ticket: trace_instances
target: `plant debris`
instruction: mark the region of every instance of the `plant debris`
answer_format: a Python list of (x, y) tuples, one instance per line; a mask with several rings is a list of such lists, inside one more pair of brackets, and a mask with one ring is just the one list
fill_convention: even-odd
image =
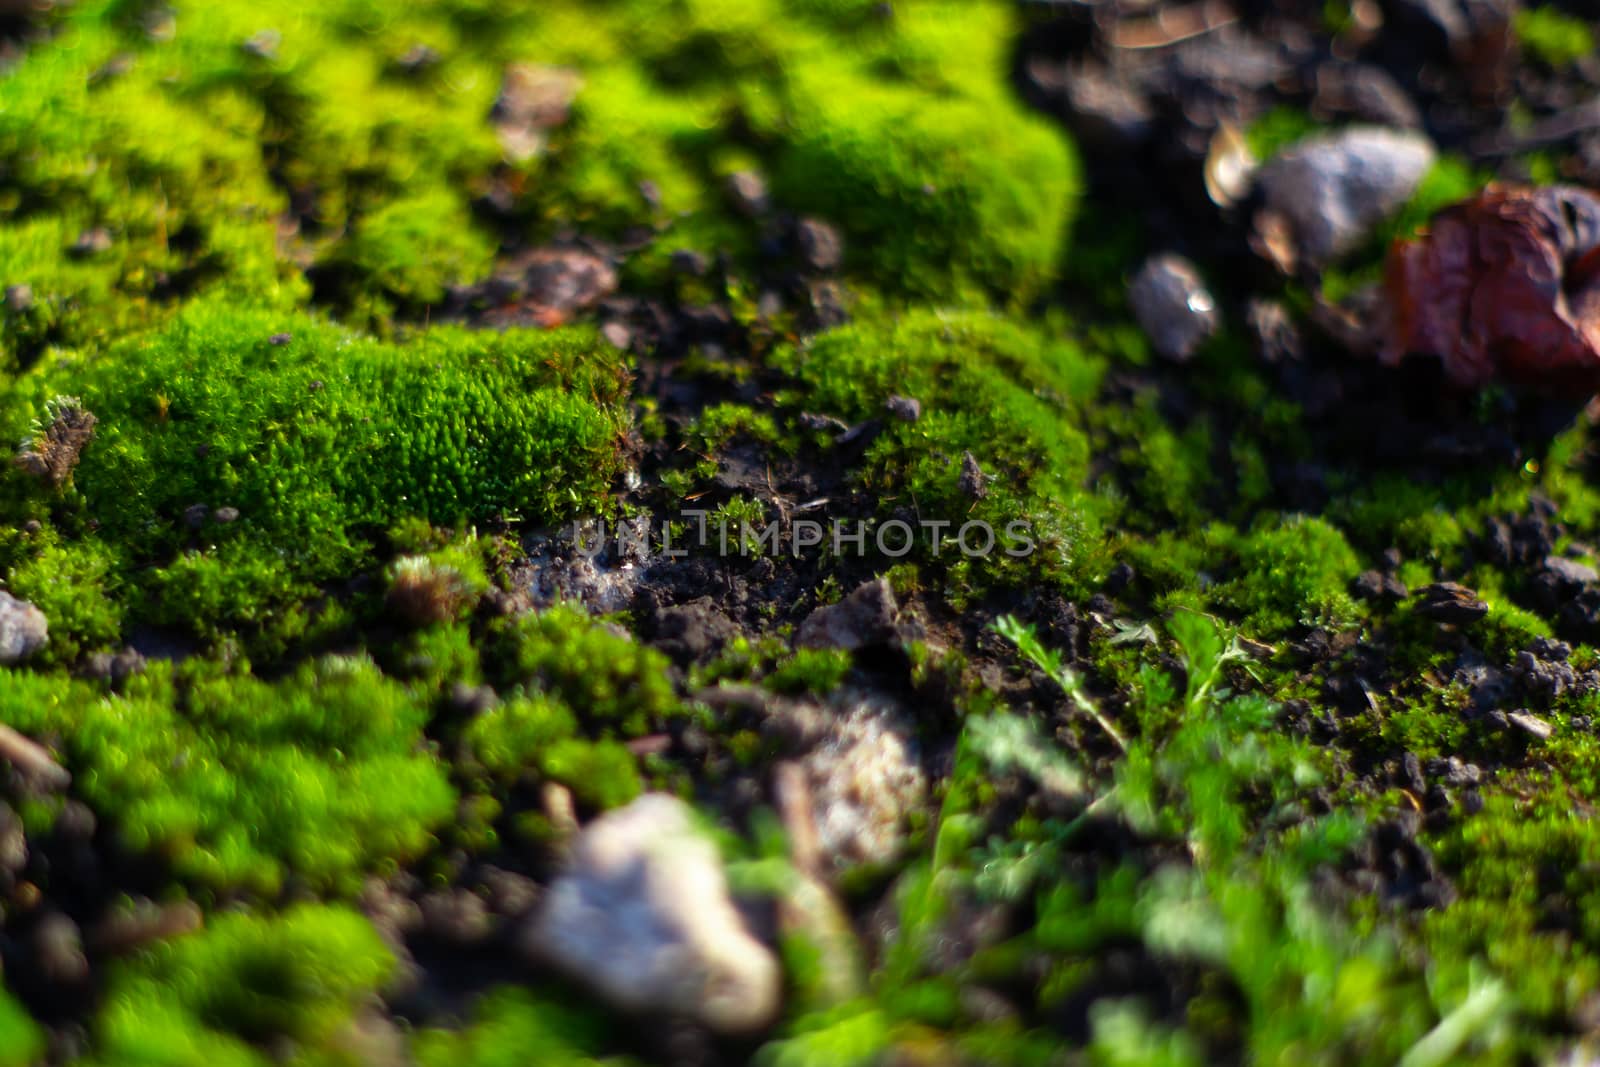
[(1389, 253), (1385, 283), (1392, 320), (1391, 333), (1381, 353), (1384, 362), (1393, 366), (1409, 353), (1439, 358), (1449, 381), (1460, 388), (1480, 388), (1496, 381), (1558, 389), (1600, 388), (1600, 195), (1570, 185), (1539, 188), (1493, 185), (1474, 198), (1437, 213), (1422, 236), (1398, 243)]

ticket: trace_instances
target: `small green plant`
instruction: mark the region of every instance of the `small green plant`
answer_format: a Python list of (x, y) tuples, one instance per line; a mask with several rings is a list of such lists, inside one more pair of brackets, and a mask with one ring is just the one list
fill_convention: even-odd
[(993, 627), (1000, 635), (1017, 647), (1021, 654), (1060, 686), (1067, 695), (1075, 709), (1091, 718), (1117, 747), (1126, 751), (1128, 744), (1122, 733), (1089, 696), (1081, 676), (1066, 666), (1059, 652), (1045, 647), (1039, 640), (1035, 631), (1012, 616), (1001, 616), (994, 621)]

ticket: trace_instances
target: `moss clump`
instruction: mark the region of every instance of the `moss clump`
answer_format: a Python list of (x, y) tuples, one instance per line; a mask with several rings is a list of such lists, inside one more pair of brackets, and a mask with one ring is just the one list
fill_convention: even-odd
[(92, 1063), (173, 1067), (261, 1067), (281, 1060), (285, 1041), (296, 1054), (295, 1062), (343, 1062), (334, 1055), (340, 1028), (349, 1024), (360, 1001), (376, 992), (393, 970), (393, 957), (367, 921), (352, 910), (303, 904), (273, 918), (237, 913), (220, 917), (203, 932), (163, 944), (120, 970), (112, 981), (99, 1021)]
[[(97, 434), (63, 493), (51, 495), (13, 471), (13, 517), (43, 515), (61, 537), (37, 549), (15, 544), (25, 584), (42, 550), (70, 553), (80, 572), (126, 578), (126, 603), (136, 618), (187, 629), (209, 639), (228, 629), (294, 632), (305, 623), (276, 615), (325, 580), (371, 565), (381, 532), (408, 515), (447, 524), (520, 519), (542, 524), (597, 504), (622, 466), (623, 396), (628, 376), (625, 361), (589, 332), (475, 334), (453, 329), (428, 331), (402, 346), (367, 342), (310, 317), (232, 310), (205, 303), (186, 311), (162, 334), (117, 345), (102, 357), (61, 359), (28, 375), (7, 398), (12, 437), (48, 396), (70, 388), (99, 419)], [(111, 615), (91, 604), (73, 612), (89, 637), (104, 638)]]
[(857, 79), (831, 71), (798, 76), (792, 138), (780, 152), (774, 175), (774, 191), (795, 208), (837, 221), (844, 227), (851, 261), (884, 289), (926, 299), (948, 300), (971, 291), (996, 295), (1006, 302), (1024, 303), (1052, 278), (1077, 190), (1076, 159), (1058, 133), (998, 96), (934, 96), (908, 86)]
[[(335, 264), (348, 267), (368, 285), (404, 307), (417, 308), (441, 302), (450, 286), (478, 281), (489, 272), (496, 248), (487, 236), (475, 229), (465, 204), (448, 190), (436, 190), (391, 202), (359, 219), (348, 241), (338, 248)], [(389, 316), (379, 313), (369, 316), (382, 321)]]
[(1281, 634), (1299, 624), (1335, 628), (1350, 625), (1359, 615), (1347, 587), (1360, 571), (1360, 561), (1338, 528), (1319, 518), (1294, 515), (1262, 521), (1247, 533), (1227, 538), (1238, 561), (1239, 573), (1217, 590), (1218, 600), (1244, 616), (1244, 628), (1251, 633)]
[[(989, 314), (917, 312), (890, 321), (861, 323), (826, 333), (774, 356), (774, 363), (796, 376), (806, 389), (796, 402), (852, 422), (882, 417), (885, 429), (869, 450), (860, 476), (864, 487), (876, 493), (884, 514), (899, 506), (915, 506), (923, 519), (948, 522), (940, 555), (948, 562), (963, 553), (951, 542), (965, 522), (987, 521), (997, 535), (994, 547), (979, 563), (986, 577), (1033, 563), (1059, 575), (1087, 560), (1094, 547), (1096, 505), (1084, 490), (1089, 446), (1081, 427), (1081, 408), (1097, 387), (1102, 365), (1075, 345)], [(1026, 522), (1037, 548), (1032, 555), (1012, 558), (1004, 534), (1012, 521)], [(918, 399), (922, 415), (914, 424), (884, 415), (885, 400), (896, 393)], [(984, 477), (979, 494), (962, 481), (966, 454), (970, 452)], [(918, 549), (932, 554), (929, 532), (918, 531)], [(982, 539), (974, 534), (968, 546), (977, 549)]]
[(1517, 11), (1513, 17), (1513, 28), (1520, 45), (1541, 62), (1552, 69), (1560, 69), (1595, 53), (1596, 45), (1594, 32), (1589, 24), (1578, 18), (1564, 13), (1552, 5), (1542, 5)]
[(639, 644), (610, 625), (597, 622), (578, 609), (562, 607), (494, 625), (488, 636), (488, 674), (508, 698), (474, 717), (461, 732), (461, 746), (471, 765), (482, 772), (479, 786), (492, 790), (522, 782), (553, 781), (568, 787), (582, 804), (597, 810), (619, 806), (637, 797), (643, 787), (636, 760), (622, 740), (660, 730), (684, 711), (674, 691), (668, 662), (662, 654)]
[(429, 715), (427, 706), (362, 659), (328, 658), (308, 664), (273, 684), (200, 667), (175, 678), (169, 667), (154, 664), (119, 696), (103, 695), (84, 682), (9, 671), (0, 682), (0, 721), (32, 735), (55, 739), (83, 797), (113, 825), (126, 848), (162, 854), (180, 877), (203, 889), (275, 894), (290, 873), (315, 888), (351, 890), (362, 872), (382, 860), (416, 857), (431, 843), (431, 831), (449, 819), (456, 800), (442, 768), (423, 748), (422, 728)]
[(607, 809), (625, 804), (639, 795), (642, 786), (633, 755), (620, 743), (608, 740), (590, 741), (577, 736), (577, 716), (559, 700), (542, 693), (520, 694), (478, 715), (463, 733), (463, 746), (474, 760), (502, 785), (543, 778), (567, 786), (580, 801), (596, 809)]
[(522, 686), (547, 693), (575, 711), (586, 728), (624, 737), (637, 737), (649, 732), (682, 709), (671, 683), (669, 663), (664, 655), (633, 640), (620, 629), (592, 620), (579, 609), (561, 607), (498, 624), (491, 635), (489, 659), (496, 683), (506, 689)]

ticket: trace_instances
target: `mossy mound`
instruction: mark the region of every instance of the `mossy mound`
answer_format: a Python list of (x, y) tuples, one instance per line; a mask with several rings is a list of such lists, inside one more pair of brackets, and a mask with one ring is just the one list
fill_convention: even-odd
[(346, 909), (303, 904), (273, 918), (231, 913), (203, 932), (165, 944), (122, 970), (113, 981), (99, 1026), (99, 1051), (88, 1063), (158, 1067), (260, 1067), (277, 1061), (261, 1048), (268, 1041), (296, 1049), (295, 1063), (355, 1063), (364, 1060), (354, 1019), (358, 1006), (378, 989), (395, 968), (392, 954), (362, 916)]
[[(769, 170), (779, 210), (826, 215), (844, 227), (861, 282), (899, 298), (1026, 301), (1052, 278), (1079, 184), (1067, 141), (1015, 105), (1003, 88), (1014, 15), (1005, 4), (914, 3), (888, 17), (867, 5), (554, 4), (487, 9), (442, 0), (380, 15), (361, 3), (176, 4), (158, 13), (120, 4), (81, 4), (50, 15), (53, 38), (28, 50), (0, 83), (0, 203), (13, 222), (0, 235), (0, 284), (12, 290), (0, 319), (1, 372), (35, 359), (51, 345), (74, 346), (154, 323), (184, 299), (215, 289), (233, 300), (289, 308), (307, 301), (306, 268), (321, 299), (380, 329), (441, 302), (449, 287), (483, 280), (498, 248), (524, 246), (575, 226), (601, 238), (659, 236), (627, 269), (636, 281), (665, 284), (670, 251), (687, 247), (755, 269), (768, 233), (726, 197), (723, 180), (736, 169)], [(530, 73), (534, 104), (506, 104), (513, 68)]]
[(796, 208), (840, 223), (846, 232), (850, 259), (882, 288), (916, 298), (946, 301), (970, 293), (1024, 305), (1053, 279), (1078, 183), (1074, 157), (1058, 133), (1009, 102), (985, 96), (934, 95), (910, 85), (880, 83), (823, 70), (795, 78), (793, 132), (778, 156), (773, 185), (778, 196)]
[[(950, 541), (966, 522), (987, 522), (998, 538), (981, 565), (985, 576), (1004, 575), (1038, 563), (1058, 576), (1076, 572), (1095, 555), (1100, 506), (1085, 489), (1090, 454), (1081, 411), (1098, 386), (1103, 363), (1073, 342), (1048, 337), (1041, 329), (985, 313), (912, 312), (892, 320), (854, 325), (828, 332), (774, 356), (773, 362), (804, 383), (796, 402), (852, 422), (881, 418), (885, 431), (870, 447), (860, 476), (863, 487), (876, 494), (881, 517), (913, 507), (921, 519), (945, 522), (946, 560), (963, 555)], [(1005, 549), (1023, 546), (999, 540), (1011, 522), (1025, 523), (1039, 555), (1008, 555)], [(921, 404), (920, 418), (910, 423), (887, 413), (886, 401), (897, 394)], [(982, 484), (963, 484), (963, 470), (968, 452), (978, 464)], [(918, 530), (918, 549), (924, 558), (933, 551), (928, 535)]]
[[(119, 626), (107, 613), (126, 604), (133, 620), (173, 625), (209, 638), (231, 629), (259, 627), (321, 583), (373, 564), (373, 544), (401, 519), (417, 517), (438, 523), (549, 522), (598, 506), (623, 466), (625, 360), (587, 330), (487, 335), (449, 329), (428, 331), (399, 346), (365, 340), (308, 316), (236, 310), (208, 303), (185, 312), (161, 334), (115, 346), (102, 356), (60, 358), (29, 373), (8, 395), (9, 434), (25, 440), (44, 431), (27, 425), (30, 416), (49, 422), (46, 399), (69, 392), (98, 419), (94, 438), (59, 491), (14, 468), (5, 477), (12, 520), (44, 519), (48, 531), (8, 538), (7, 549), (22, 589), (42, 594), (59, 611), (65, 637), (83, 647), (103, 644)], [(47, 589), (46, 573), (69, 584)]]
[(268, 683), (242, 676), (153, 667), (122, 695), (108, 695), (85, 682), (7, 671), (0, 695), (0, 720), (29, 734), (58, 739), (65, 762), (78, 776), (82, 795), (99, 811), (115, 816), (118, 837), (127, 848), (162, 856), (181, 880), (204, 892), (276, 895), (290, 874), (320, 890), (354, 890), (360, 874), (383, 860), (414, 858), (432, 844), (431, 832), (452, 816), (455, 796), (442, 767), (424, 748), (421, 730), (430, 715), (429, 703), (382, 675), (365, 659), (333, 658), (310, 664), (280, 682)]

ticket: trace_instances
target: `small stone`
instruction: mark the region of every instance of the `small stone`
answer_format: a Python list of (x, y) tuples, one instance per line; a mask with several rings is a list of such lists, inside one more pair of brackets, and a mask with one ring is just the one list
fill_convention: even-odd
[(5, 303), (8, 310), (14, 313), (22, 313), (27, 311), (33, 306), (34, 298), (32, 287), (26, 284), (17, 284), (6, 287), (4, 294)]
[(1037, 80), (1052, 74), (1047, 84), (1057, 83), (1074, 131), (1090, 141), (1121, 146), (1137, 145), (1148, 138), (1155, 126), (1155, 116), (1151, 105), (1139, 92), (1101, 63), (1087, 62), (1069, 66), (1058, 73), (1037, 68), (1030, 72)]
[(838, 269), (843, 260), (843, 240), (836, 229), (823, 221), (811, 217), (800, 220), (796, 234), (801, 257), (806, 267), (815, 272), (826, 273)]
[(1552, 576), (1559, 585), (1570, 591), (1577, 591), (1583, 587), (1600, 581), (1600, 573), (1592, 566), (1557, 555), (1549, 555), (1544, 561), (1544, 570)]
[(1420, 797), (1427, 792), (1427, 784), (1423, 774), (1421, 761), (1415, 753), (1407, 751), (1402, 758), (1401, 777), (1402, 783), (1415, 794)]
[(1471, 787), (1478, 785), (1482, 777), (1482, 771), (1474, 764), (1464, 762), (1454, 755), (1441, 759), (1437, 758), (1428, 760), (1427, 767), (1429, 776), (1438, 779), (1445, 785), (1452, 788)]
[(766, 183), (760, 174), (750, 171), (741, 171), (730, 175), (726, 181), (726, 188), (736, 210), (747, 217), (754, 218), (766, 214), (771, 206)]
[(672, 252), (670, 258), (670, 265), (674, 272), (694, 277), (703, 277), (710, 271), (710, 261), (704, 253), (691, 249), (679, 249)]
[(1262, 166), (1257, 179), (1266, 209), (1287, 221), (1293, 235), (1298, 264), (1317, 268), (1359, 247), (1378, 225), (1406, 203), (1437, 156), (1432, 143), (1422, 134), (1371, 126), (1354, 126), (1328, 135), (1311, 137), (1290, 147)]
[(1144, 263), (1129, 286), (1128, 297), (1135, 317), (1158, 354), (1170, 360), (1181, 362), (1187, 361), (1220, 326), (1220, 317), (1215, 301), (1192, 263), (1176, 254), (1162, 254), (1151, 258)]
[(216, 509), (212, 514), (213, 521), (219, 524), (230, 524), (237, 521), (240, 517), (240, 511), (235, 507), (229, 506), (225, 506)]
[(1441, 582), (1424, 587), (1415, 594), (1418, 614), (1442, 623), (1463, 624), (1482, 618), (1488, 614), (1489, 606), (1472, 591), (1454, 582)]
[(913, 423), (919, 420), (922, 412), (920, 402), (914, 398), (897, 395), (891, 395), (886, 399), (885, 408), (890, 414), (904, 422)]
[(1516, 727), (1535, 739), (1542, 740), (1548, 739), (1553, 733), (1553, 726), (1546, 721), (1525, 711), (1515, 711), (1507, 714), (1507, 718), (1510, 724)]
[(582, 76), (575, 69), (518, 62), (507, 67), (503, 77), (501, 89), (491, 114), (503, 153), (513, 163), (525, 162), (541, 154), (545, 149), (548, 131), (564, 124), (569, 117), (571, 106), (583, 84)]
[(926, 777), (915, 759), (911, 728), (889, 709), (863, 701), (839, 718), (829, 719), (823, 741), (801, 761), (813, 801), (813, 816), (820, 853), (836, 870), (862, 864), (890, 862), (897, 856), (904, 841), (907, 814), (923, 803), (927, 789)]
[(247, 54), (257, 58), (270, 61), (275, 59), (281, 42), (281, 33), (273, 29), (267, 29), (256, 33), (242, 43), (241, 49)]
[(286, 332), (279, 332), (270, 336), (268, 340), (270, 345), (276, 347), (280, 347), (289, 344), (293, 338), (293, 334)]
[(69, 917), (59, 912), (52, 912), (39, 921), (33, 932), (32, 942), (40, 973), (50, 982), (60, 985), (76, 985), (88, 977), (89, 968), (78, 925)]
[(28, 844), (24, 826), (21, 819), (9, 805), (0, 800), (0, 872), (11, 874), (19, 872), (26, 866), (28, 859)]
[(529, 303), (535, 311), (556, 316), (562, 320), (597, 303), (617, 289), (617, 275), (611, 264), (598, 255), (578, 249), (564, 248), (541, 248), (529, 254), (516, 264), (525, 272)]
[(495, 923), (484, 901), (474, 893), (464, 889), (450, 889), (425, 894), (418, 902), (421, 913), (423, 932), (440, 942), (460, 947), (467, 947), (484, 943), (495, 930)]
[(112, 238), (109, 230), (104, 227), (94, 227), (81, 233), (68, 250), (69, 254), (76, 257), (83, 258), (105, 252), (112, 247)]
[(603, 338), (614, 348), (620, 351), (628, 350), (632, 340), (632, 332), (623, 322), (613, 321), (605, 324), (601, 331)]
[(48, 642), (48, 623), (44, 613), (32, 604), (0, 590), (0, 666), (7, 666), (22, 662), (44, 647)]
[(958, 480), (958, 488), (963, 494), (976, 500), (987, 496), (986, 478), (975, 456), (969, 451), (963, 451), (961, 471)]
[(1408, 598), (1409, 592), (1406, 586), (1395, 575), (1375, 570), (1369, 570), (1358, 576), (1352, 584), (1352, 594), (1362, 600), (1398, 602)]
[(891, 642), (899, 606), (886, 578), (879, 577), (865, 582), (837, 603), (816, 609), (801, 623), (797, 640), (799, 646), (805, 648), (836, 648), (850, 650)]
[(395, 61), (400, 70), (408, 74), (416, 74), (436, 66), (443, 58), (438, 50), (420, 41), (412, 46)]
[(694, 828), (692, 810), (676, 797), (660, 793), (646, 795), (593, 821), (574, 841), (570, 866), (551, 886), (522, 939), (524, 951), (573, 975), (621, 1011), (686, 1017), (720, 1033), (744, 1033), (761, 1029), (774, 1019), (780, 1002), (781, 970), (772, 952), (750, 935), (732, 902), (717, 848)]

